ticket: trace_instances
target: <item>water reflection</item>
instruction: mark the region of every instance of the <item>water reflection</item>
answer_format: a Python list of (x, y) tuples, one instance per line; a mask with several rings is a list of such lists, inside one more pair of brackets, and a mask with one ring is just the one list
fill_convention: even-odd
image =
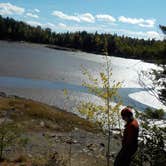
[[(87, 88), (84, 87), (80, 85), (76, 85), (63, 82), (52, 82), (44, 80), (39, 80), (23, 78), (13, 77), (0, 77), (0, 87), (14, 88), (19, 89), (26, 89), (30, 88), (35, 90), (36, 89), (46, 89), (51, 90), (60, 89), (58, 90), (66, 89), (77, 92), (89, 93)], [(131, 98), (132, 97), (129, 97), (130, 94), (139, 92), (144, 91), (148, 91), (142, 88), (120, 88), (119, 91), (119, 93), (122, 98), (124, 105), (131, 105), (136, 108), (140, 110), (150, 107), (149, 106)], [(47, 96), (48, 98), (50, 97), (48, 96)], [(49, 93), (48, 94), (49, 96)]]

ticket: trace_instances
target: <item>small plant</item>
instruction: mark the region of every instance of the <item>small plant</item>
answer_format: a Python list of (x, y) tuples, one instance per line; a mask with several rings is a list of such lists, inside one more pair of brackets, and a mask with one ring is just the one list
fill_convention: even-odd
[(56, 152), (54, 152), (52, 156), (51, 156), (49, 160), (45, 166), (67, 166), (68, 164), (67, 156), (60, 154), (59, 154)]
[(4, 152), (6, 149), (7, 148), (14, 144), (18, 138), (18, 134), (19, 135), (17, 124), (16, 126), (15, 124), (4, 121), (4, 123), (3, 121), (0, 125), (0, 160), (2, 161), (4, 158)]

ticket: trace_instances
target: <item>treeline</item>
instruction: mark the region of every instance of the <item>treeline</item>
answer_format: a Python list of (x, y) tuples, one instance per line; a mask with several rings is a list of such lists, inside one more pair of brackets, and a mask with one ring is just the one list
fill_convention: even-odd
[(30, 42), (50, 44), (55, 45), (72, 48), (78, 49), (83, 51), (95, 53), (100, 54), (105, 54), (124, 57), (131, 58), (141, 59), (150, 61), (155, 60), (162, 59), (166, 59), (166, 41), (145, 40), (143, 39), (134, 39), (130, 37), (120, 36), (109, 34), (88, 33), (85, 31), (81, 32), (69, 33), (70, 32), (64, 33), (60, 33), (52, 32), (50, 28), (43, 29), (39, 26), (35, 27), (29, 25), (21, 21), (16, 21), (11, 18), (4, 18), (0, 15), (0, 39), (3, 40), (26, 41)]

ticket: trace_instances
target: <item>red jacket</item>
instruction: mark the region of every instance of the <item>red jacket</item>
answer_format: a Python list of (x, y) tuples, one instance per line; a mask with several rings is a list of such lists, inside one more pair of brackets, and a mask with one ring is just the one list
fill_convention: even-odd
[(138, 143), (138, 139), (139, 127), (138, 123), (136, 119), (134, 119), (132, 120), (125, 125), (124, 134), (123, 132), (122, 146), (128, 146), (132, 147), (133, 146), (137, 146)]

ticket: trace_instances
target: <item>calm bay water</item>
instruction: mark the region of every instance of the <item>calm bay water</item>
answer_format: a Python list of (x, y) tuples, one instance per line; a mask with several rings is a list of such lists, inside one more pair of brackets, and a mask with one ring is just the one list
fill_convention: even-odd
[[(88, 93), (87, 89), (81, 86), (82, 81), (86, 79), (81, 72), (81, 65), (88, 69), (92, 74), (94, 76), (98, 77), (99, 72), (103, 71), (103, 65), (105, 61), (103, 56), (99, 55), (90, 54), (81, 52), (73, 52), (57, 50), (47, 48), (43, 45), (13, 42), (0, 41), (0, 91), (3, 91), (10, 95), (16, 95), (37, 100), (45, 103), (58, 106), (69, 110), (77, 104), (77, 102), (84, 100), (99, 103), (103, 103), (98, 97)], [(143, 68), (139, 64), (139, 63), (143, 64), (143, 62), (136, 60), (130, 60), (130, 66), (134, 65), (133, 68), (129, 68), (127, 64), (128, 60), (121, 58), (112, 58), (111, 60), (113, 72), (113, 79), (117, 81), (124, 81), (123, 87), (119, 91), (119, 92), (123, 99), (125, 105), (132, 105), (139, 109), (143, 109), (149, 106), (153, 107), (153, 106), (140, 101), (136, 100), (129, 95), (132, 94), (146, 91), (138, 84), (137, 79), (137, 71)], [(65, 105), (65, 97), (63, 93), (63, 89), (68, 89), (70, 96), (70, 100)]]

